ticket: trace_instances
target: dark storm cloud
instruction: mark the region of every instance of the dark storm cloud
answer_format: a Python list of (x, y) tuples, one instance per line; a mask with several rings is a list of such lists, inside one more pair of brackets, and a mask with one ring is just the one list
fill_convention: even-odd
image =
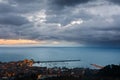
[(32, 0), (12, 0), (15, 2), (20, 3), (24, 3), (22, 4), (26, 3), (24, 4), (34, 2), (36, 1)]
[(18, 4), (22, 4), (27, 5), (32, 3), (41, 2), (44, 0), (7, 0), (11, 3)]
[(16, 36), (14, 32), (15, 31), (15, 27), (14, 26), (10, 27), (12, 26), (9, 26), (5, 25), (7, 26), (1, 25), (0, 26), (0, 38), (3, 39), (9, 39), (17, 37)]
[(19, 26), (29, 23), (29, 21), (25, 18), (20, 16), (14, 15), (0, 15), (0, 24), (5, 25), (14, 25)]
[(120, 4), (120, 0), (107, 0), (116, 4)]
[[(110, 1), (101, 0), (5, 0), (8, 2), (0, 2), (0, 38), (7, 39), (18, 39), (18, 38), (35, 40), (60, 41), (74, 42), (80, 44), (97, 44), (102, 45), (106, 44), (106, 45), (110, 44), (113, 45), (120, 44), (120, 22), (119, 24), (120, 18), (120, 7), (115, 5), (108, 4), (109, 2)], [(119, 3), (119, 0), (110, 0), (111, 2), (118, 3)]]
[(14, 12), (15, 11), (14, 7), (11, 6), (11, 5), (0, 3), (0, 13), (5, 13)]
[(96, 45), (119, 45), (120, 43), (120, 34), (119, 30), (112, 30), (114, 29), (106, 30), (105, 29), (101, 30), (100, 29), (96, 30), (91, 28), (90, 29), (86, 28), (77, 28), (73, 30), (64, 30), (66, 31), (62, 33), (58, 36), (60, 37), (55, 39), (62, 40), (73, 42), (77, 42), (79, 44)]
[(88, 2), (93, 0), (52, 0), (53, 2), (53, 4), (55, 4), (59, 6), (75, 6), (75, 5), (87, 3)]
[(52, 0), (47, 2), (50, 3), (48, 5), (50, 6), (48, 8), (52, 10), (54, 11), (52, 12), (60, 11), (66, 7), (73, 7), (78, 5), (81, 4), (81, 5), (86, 3), (86, 4), (91, 1), (94, 1), (92, 0)]
[[(5, 0), (10, 4), (7, 4), (11, 7), (13, 8), (11, 9), (15, 9), (14, 12), (18, 14), (32, 13), (31, 12), (33, 13), (42, 9), (45, 8), (46, 4), (44, 4), (46, 0)], [(2, 2), (2, 4), (3, 4), (3, 3)], [(4, 7), (3, 6), (3, 8), (4, 8)]]

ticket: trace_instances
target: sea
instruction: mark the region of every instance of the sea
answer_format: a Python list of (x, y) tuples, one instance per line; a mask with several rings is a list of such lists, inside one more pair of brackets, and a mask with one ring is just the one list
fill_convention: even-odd
[(46, 63), (34, 64), (34, 66), (51, 67), (69, 67), (71, 68), (76, 67), (93, 68), (95, 67), (90, 65), (91, 64), (96, 64), (102, 66), (111, 65), (109, 64), (114, 64), (119, 65), (120, 63), (120, 48), (104, 47), (0, 47), (0, 61), (3, 62), (17, 61), (27, 59), (32, 59), (36, 61), (48, 61), (65, 60), (81, 60), (77, 62), (62, 62)]

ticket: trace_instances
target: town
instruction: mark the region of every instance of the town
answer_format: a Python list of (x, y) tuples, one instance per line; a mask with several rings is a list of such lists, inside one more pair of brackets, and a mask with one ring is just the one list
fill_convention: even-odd
[(120, 65), (110, 65), (103, 67), (105, 68), (100, 69), (96, 69), (82, 68), (71, 68), (73, 69), (65, 67), (60, 68), (62, 67), (57, 67), (49, 68), (47, 67), (33, 66), (34, 62), (34, 60), (30, 60), (27, 59), (19, 61), (5, 62), (0, 62), (0, 80), (120, 80)]

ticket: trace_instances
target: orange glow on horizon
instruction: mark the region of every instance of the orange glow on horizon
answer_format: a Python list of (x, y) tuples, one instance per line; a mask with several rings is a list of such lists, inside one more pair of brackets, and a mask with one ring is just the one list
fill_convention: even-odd
[(13, 45), (22, 44), (20, 45), (25, 44), (37, 44), (41, 42), (33, 40), (21, 39), (0, 39), (0, 45)]

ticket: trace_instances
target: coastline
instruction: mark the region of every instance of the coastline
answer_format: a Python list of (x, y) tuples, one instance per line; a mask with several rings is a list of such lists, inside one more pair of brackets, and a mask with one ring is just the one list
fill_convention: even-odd
[[(120, 65), (108, 65), (103, 68), (99, 69), (93, 69), (77, 67), (78, 68), (73, 68), (61, 67), (63, 68), (57, 67), (50, 68), (44, 67), (32, 66), (33, 64), (32, 60), (25, 59), (25, 60), (20, 61), (4, 62), (0, 62), (0, 80), (21, 80), (25, 79), (30, 80), (50, 80), (54, 78), (56, 80), (58, 80), (58, 78), (61, 80), (64, 78), (66, 78), (66, 80), (69, 80), (71, 78), (74, 80), (97, 80), (95, 79), (99, 80), (103, 79), (104, 80), (104, 79), (109, 80), (119, 80), (120, 78), (119, 73), (120, 75), (120, 72), (117, 70), (120, 70)], [(108, 70), (107, 72), (105, 71)], [(111, 72), (113, 73), (110, 73)]]

